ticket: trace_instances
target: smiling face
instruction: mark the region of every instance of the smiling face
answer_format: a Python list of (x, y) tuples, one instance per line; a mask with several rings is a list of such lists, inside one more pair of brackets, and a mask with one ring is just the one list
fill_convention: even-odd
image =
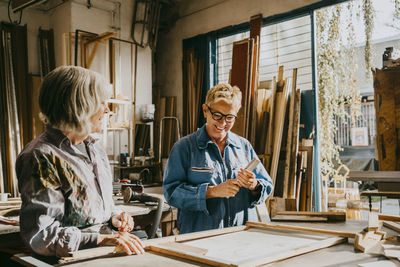
[(217, 120), (213, 119), (211, 111), (214, 113), (218, 112), (225, 115), (229, 114), (236, 115), (238, 110), (231, 104), (229, 104), (224, 101), (220, 100), (220, 101), (214, 103), (210, 106), (211, 112), (208, 108), (206, 104), (203, 104), (202, 109), (203, 107), (203, 114), (206, 119), (207, 123), (206, 128), (207, 133), (211, 139), (211, 140), (219, 142), (225, 139), (226, 135), (230, 131), (234, 124), (234, 122), (226, 122), (226, 117), (221, 118), (223, 119)]
[(102, 102), (100, 109), (94, 114), (90, 117), (91, 127), (91, 133), (96, 133), (101, 132), (102, 127), (102, 123), (105, 114), (109, 113), (110, 109), (109, 111), (107, 104), (106, 106), (105, 102)]

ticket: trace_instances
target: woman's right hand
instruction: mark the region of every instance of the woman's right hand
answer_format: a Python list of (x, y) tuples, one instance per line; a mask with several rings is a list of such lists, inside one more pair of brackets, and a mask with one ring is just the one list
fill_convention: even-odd
[(206, 198), (227, 197), (233, 197), (236, 195), (240, 188), (236, 179), (231, 179), (227, 181), (215, 186), (209, 186), (207, 187)]
[(127, 232), (120, 232), (117, 234), (108, 234), (106, 235), (100, 234), (98, 238), (98, 246), (111, 246), (113, 245), (118, 246), (123, 249), (127, 255), (138, 254), (142, 254), (146, 251), (144, 251), (144, 246), (143, 244), (138, 237)]

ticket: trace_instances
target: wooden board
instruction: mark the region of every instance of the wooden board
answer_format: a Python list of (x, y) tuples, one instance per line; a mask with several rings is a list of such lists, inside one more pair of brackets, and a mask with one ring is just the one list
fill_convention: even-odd
[(326, 217), (313, 216), (305, 215), (282, 215), (278, 214), (271, 218), (271, 221), (279, 221), (298, 222), (328, 222), (328, 218)]
[(399, 233), (400, 233), (400, 224), (395, 222), (389, 221), (383, 221), (383, 226), (384, 226), (393, 230)]
[(378, 216), (379, 220), (384, 220), (389, 221), (400, 222), (400, 216), (393, 216), (389, 215), (379, 214)]
[(400, 170), (400, 157), (398, 156), (398, 152), (400, 144), (400, 136), (398, 133), (400, 130), (400, 67), (384, 69), (382, 70), (376, 69), (373, 73), (375, 101), (376, 125), (376, 135), (379, 169), (381, 171), (391, 171)]
[(350, 171), (347, 180), (350, 181), (359, 181), (378, 182), (399, 182), (400, 180), (400, 171)]
[[(288, 92), (287, 88), (288, 84), (288, 79), (282, 80), (278, 79), (277, 86), (276, 103), (274, 129), (273, 150), (273, 154), (272, 158), (270, 175), (273, 181), (273, 183), (276, 187), (277, 182), (276, 179), (278, 170), (278, 166), (280, 154), (282, 138), (282, 134), (283, 130), (286, 111), (286, 108), (288, 96)], [(279, 77), (283, 76), (283, 68), (281, 65), (279, 72)]]
[(40, 76), (29, 75), (29, 89), (31, 93), (31, 97), (32, 101), (31, 103), (32, 111), (31, 109), (32, 119), (32, 133), (31, 140), (35, 139), (37, 137), (44, 132), (44, 128), (45, 128), (44, 124), (39, 117), (40, 110), (38, 101), (39, 97), (39, 91), (41, 83), (41, 79)]
[(248, 224), (249, 227), (245, 230), (219, 234), (220, 235), (207, 236), (190, 240), (186, 240), (183, 244), (187, 245), (190, 249), (178, 249), (169, 242), (155, 244), (150, 246), (150, 250), (169, 255), (195, 261), (213, 266), (258, 266), (278, 261), (344, 242), (348, 239), (341, 237), (327, 237), (323, 235), (312, 233), (307, 234), (299, 232), (294, 232), (288, 233), (284, 230), (261, 227), (254, 227)]
[[(283, 197), (286, 198), (289, 196), (291, 198), (295, 198), (296, 179), (289, 179), (290, 175), (290, 169), (292, 164), (293, 164), (291, 160), (293, 147), (292, 144), (296, 143), (296, 147), (298, 142), (293, 142), (293, 128), (298, 126), (295, 122), (294, 124), (295, 108), (296, 91), (297, 81), (297, 67), (293, 71), (293, 75), (292, 86), (290, 96), (289, 112), (288, 119), (288, 129), (286, 145), (285, 167), (284, 172), (283, 193)], [(297, 139), (297, 134), (295, 136)]]
[(398, 182), (378, 182), (378, 191), (395, 191), (400, 192), (400, 181)]
[(312, 197), (313, 177), (313, 147), (311, 146), (300, 146), (298, 151), (307, 151), (307, 159), (306, 178), (305, 176), (306, 182), (306, 209), (307, 211), (311, 211), (312, 207)]
[(233, 86), (237, 86), (241, 90), (242, 94), (242, 106), (237, 115), (237, 118), (234, 125), (231, 130), (235, 133), (245, 138), (247, 134), (247, 130), (245, 126), (245, 120), (247, 116), (246, 112), (247, 110), (247, 103), (249, 78), (249, 74), (250, 70), (249, 63), (251, 56), (251, 48), (252, 46), (251, 39), (247, 39), (240, 41), (233, 43), (232, 58), (232, 65), (230, 83)]
[(299, 211), (281, 211), (283, 212), (278, 212), (277, 215), (297, 216), (304, 216), (315, 217), (326, 218), (326, 220), (333, 221), (345, 221), (346, 219), (346, 212), (341, 211), (335, 212), (317, 212)]

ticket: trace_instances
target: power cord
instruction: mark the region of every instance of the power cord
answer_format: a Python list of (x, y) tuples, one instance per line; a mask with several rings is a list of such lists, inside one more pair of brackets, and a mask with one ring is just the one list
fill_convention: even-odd
[(8, 7), (8, 17), (11, 24), (15, 24), (17, 25), (21, 24), (23, 11), (22, 10), (21, 8), (20, 12), (20, 17), (18, 22), (16, 21), (12, 21), (11, 15), (10, 13), (10, 9), (12, 0), (9, 0)]

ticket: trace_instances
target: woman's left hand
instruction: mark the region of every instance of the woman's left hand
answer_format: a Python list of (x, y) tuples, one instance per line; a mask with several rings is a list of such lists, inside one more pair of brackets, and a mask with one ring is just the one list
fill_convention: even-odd
[(241, 168), (241, 170), (238, 174), (237, 179), (239, 186), (247, 188), (250, 190), (254, 190), (258, 184), (258, 182), (256, 178), (254, 173), (246, 169)]
[(134, 226), (134, 222), (132, 216), (131, 216), (125, 212), (122, 212), (122, 213), (118, 215), (114, 215), (111, 220), (112, 220), (112, 225), (117, 228), (119, 232), (129, 232), (133, 230)]

